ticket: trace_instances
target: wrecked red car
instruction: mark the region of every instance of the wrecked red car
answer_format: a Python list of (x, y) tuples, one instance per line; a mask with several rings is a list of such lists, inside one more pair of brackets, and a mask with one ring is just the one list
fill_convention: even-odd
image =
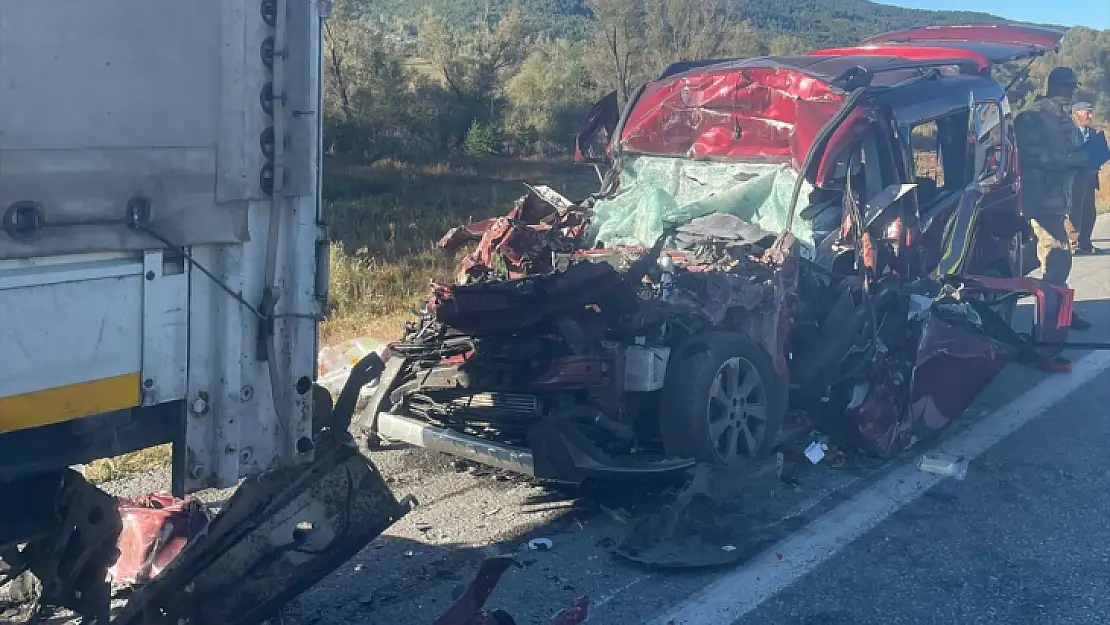
[[(613, 94), (595, 106), (579, 139), (577, 154), (585, 162), (591, 137), (606, 129), (605, 173), (599, 193), (574, 203), (544, 187), (532, 189), (507, 216), (454, 229), (440, 243), (448, 250), (474, 243), (453, 285), (434, 285), (432, 297), (391, 353), (361, 425), (370, 440), (407, 443), (550, 480), (567, 481), (685, 470), (695, 463), (743, 465), (764, 457), (787, 438), (818, 428), (883, 458), (934, 436), (960, 415), (1007, 362), (1044, 360), (1036, 344), (1063, 340), (1070, 322), (1071, 293), (1025, 277), (1021, 251), (1027, 227), (1021, 213), (1013, 116), (1003, 87), (989, 76), (991, 65), (1042, 54), (1058, 45), (1063, 35), (1042, 29), (986, 26), (919, 29), (870, 38), (865, 45), (800, 56), (678, 63), (636, 92), (619, 117)], [(1009, 322), (1016, 298), (1036, 295), (1035, 325), (1029, 336), (1016, 333)]]

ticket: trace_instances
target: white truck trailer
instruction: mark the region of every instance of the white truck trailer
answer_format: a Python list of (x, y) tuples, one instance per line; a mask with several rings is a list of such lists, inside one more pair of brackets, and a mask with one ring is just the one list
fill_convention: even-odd
[(0, 554), (10, 575), (28, 570), (42, 581), (44, 599), (73, 609), (100, 625), (109, 621), (106, 578), (120, 524), (113, 500), (67, 467), (166, 443), (172, 444), (172, 490), (179, 496), (211, 487), (243, 486), (210, 526), (160, 577), (142, 589), (112, 623), (256, 623), (353, 554), (404, 512), (369, 461), (360, 455), (346, 433), (358, 385), (381, 368), (375, 355), (360, 365), (334, 409), (329, 395), (315, 384), (317, 326), (327, 303), (327, 235), (321, 208), (321, 26), (329, 3), (314, 0), (0, 0)]

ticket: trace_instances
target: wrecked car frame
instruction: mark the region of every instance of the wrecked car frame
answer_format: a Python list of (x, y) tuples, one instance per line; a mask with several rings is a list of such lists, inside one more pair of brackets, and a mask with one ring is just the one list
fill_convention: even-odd
[[(564, 481), (684, 471), (694, 464), (752, 466), (785, 440), (817, 427), (882, 458), (936, 435), (961, 414), (1008, 361), (1046, 362), (1034, 344), (1062, 341), (1070, 323), (1071, 292), (1026, 277), (1020, 259), (1026, 229), (1020, 211), (1012, 116), (1003, 88), (984, 74), (984, 59), (1013, 60), (1022, 44), (1030, 56), (1048, 49), (1039, 43), (965, 47), (943, 36), (942, 52), (905, 53), (899, 38), (833, 54), (681, 64), (638, 91), (619, 119), (611, 95), (593, 110), (575, 152), (582, 155), (593, 131), (612, 130), (606, 151), (612, 164), (598, 193), (576, 204), (543, 187), (531, 189), (506, 216), (454, 229), (440, 243), (446, 250), (477, 243), (463, 261), (455, 285), (437, 285), (418, 318), (396, 344), (360, 426), (372, 445), (384, 440), (411, 444), (545, 479)], [(1030, 335), (1019, 335), (1009, 325), (1014, 303), (1023, 293), (1036, 295), (1035, 322)], [(936, 124), (935, 177), (922, 161), (919, 125)]]

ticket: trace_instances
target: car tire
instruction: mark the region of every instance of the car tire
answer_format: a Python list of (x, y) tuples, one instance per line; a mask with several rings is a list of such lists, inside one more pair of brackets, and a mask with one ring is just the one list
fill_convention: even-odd
[(743, 336), (733, 333), (709, 333), (695, 337), (676, 350), (667, 369), (661, 401), (660, 427), (665, 450), (670, 457), (694, 458), (697, 462), (728, 466), (742, 466), (767, 457), (773, 449), (786, 408), (787, 394), (785, 383), (775, 371), (772, 360), (763, 348)]

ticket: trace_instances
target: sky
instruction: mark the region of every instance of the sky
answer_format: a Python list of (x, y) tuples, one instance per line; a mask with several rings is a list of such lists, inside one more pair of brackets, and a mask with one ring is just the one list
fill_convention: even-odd
[(1060, 1), (1040, 0), (875, 0), (881, 3), (913, 8), (939, 10), (968, 10), (988, 13), (1012, 20), (1041, 23), (1058, 24), (1066, 26), (1085, 26), (1098, 29), (1110, 29), (1110, 0), (1064, 0)]

